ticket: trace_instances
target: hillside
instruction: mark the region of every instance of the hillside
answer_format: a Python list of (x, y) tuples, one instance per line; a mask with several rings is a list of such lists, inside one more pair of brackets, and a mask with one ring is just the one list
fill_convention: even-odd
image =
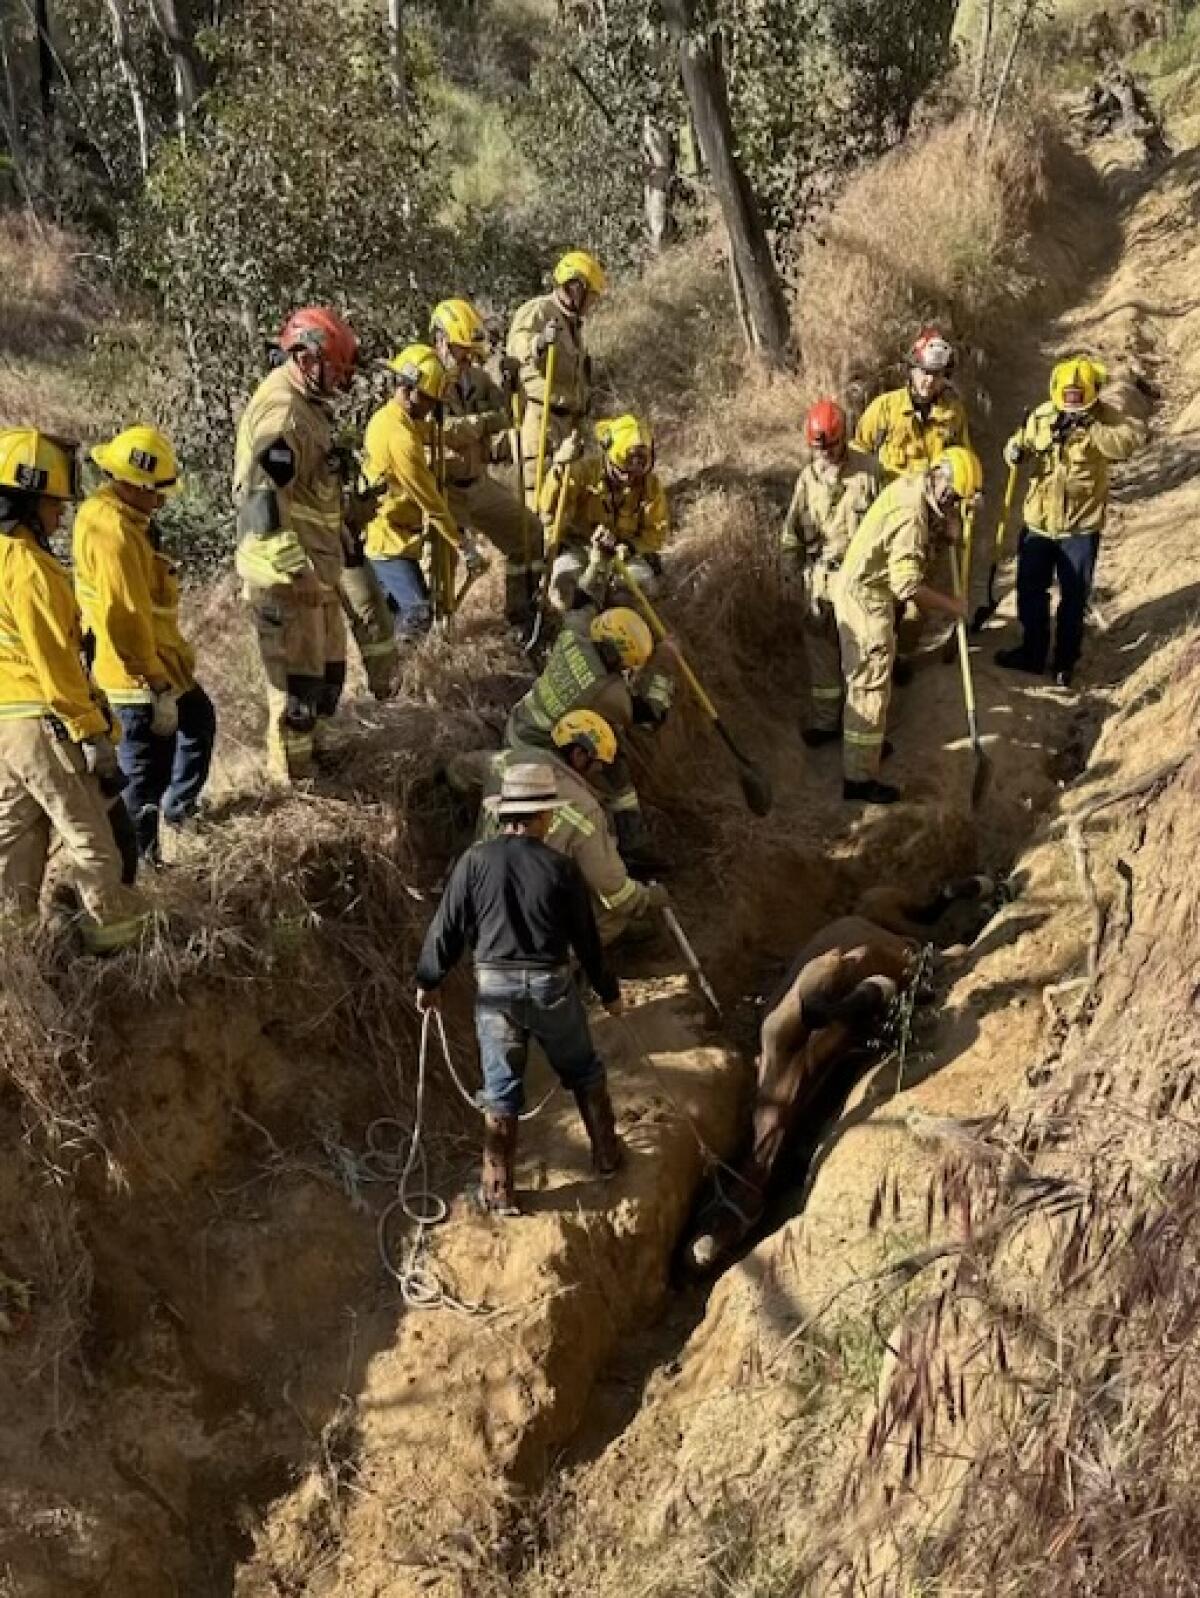
[[(411, 996), (414, 950), (465, 828), (436, 774), (450, 753), (494, 742), (529, 668), (497, 623), (497, 581), (481, 584), (465, 618), (410, 659), (398, 700), (378, 706), (352, 682), (353, 758), (314, 793), (287, 793), (265, 781), (257, 665), (228, 577), (192, 592), (189, 618), (223, 722), (220, 764), (204, 831), (177, 847), (152, 890), (167, 919), (136, 958), (70, 966), (61, 935), (3, 943), (4, 1151), (0, 1164), (1, 1589), (22, 1597), (485, 1598), (790, 1598), (801, 1593), (1116, 1593), (1136, 1558), (1145, 1593), (1197, 1591), (1189, 1397), (1194, 1385), (1194, 843), (1198, 446), (1194, 220), (1200, 208), (1200, 101), (1190, 64), (1165, 52), (1147, 59), (1177, 154), (1150, 170), (1129, 140), (1075, 145), (1036, 107), (978, 161), (960, 121), (933, 128), (855, 179), (799, 263), (800, 375), (768, 380), (738, 350), (721, 245), (703, 235), (619, 285), (596, 330), (605, 396), (651, 406), (679, 532), (669, 560), (674, 622), (737, 733), (769, 767), (778, 803), (769, 819), (749, 818), (721, 748), (691, 705), (674, 717), (640, 777), (677, 900), (726, 1011), (718, 1026), (665, 949), (625, 965), (629, 1018), (597, 1023), (632, 1164), (612, 1186), (591, 1181), (575, 1113), (558, 1094), (527, 1127), (520, 1165), (529, 1213), (498, 1225), (457, 1199), (474, 1167), (478, 1127), (433, 1053), (424, 1105), (430, 1186), (452, 1205), (411, 1275), (410, 1231), (392, 1204), (417, 1108), (419, 1036)], [(968, 351), (963, 378), (990, 480), (981, 544), (996, 525), (1001, 442), (1066, 349), (1093, 347), (1152, 427), (1152, 444), (1120, 478), (1088, 654), (1076, 693), (1016, 685), (991, 660), (1012, 632), (1011, 559), (1001, 569), (1004, 604), (973, 650), (995, 783), (975, 813), (957, 675), (929, 656), (893, 711), (902, 805), (859, 813), (840, 803), (836, 751), (806, 752), (797, 735), (804, 670), (773, 539), (802, 448), (797, 419), (816, 392), (877, 387), (918, 315), (945, 316)], [(973, 940), (905, 1063), (889, 1058), (842, 1085), (755, 1245), (715, 1283), (680, 1286), (674, 1255), (709, 1161), (735, 1148), (748, 1103), (760, 999), (806, 935), (883, 887), (920, 893), (976, 868), (1008, 881), (1009, 898)], [(23, 295), (0, 319), (0, 407), (93, 435), (109, 423), (105, 350), (148, 351), (124, 311), (81, 284), (68, 235), (32, 240), (14, 224), (6, 236)], [(473, 1083), (474, 1047), (465, 979), (447, 1018), (454, 1061)]]

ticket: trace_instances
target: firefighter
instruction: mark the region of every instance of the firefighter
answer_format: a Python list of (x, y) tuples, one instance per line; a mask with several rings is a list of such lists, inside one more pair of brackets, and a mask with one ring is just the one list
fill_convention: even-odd
[[(666, 719), (674, 693), (673, 646), (668, 642), (655, 647), (650, 630), (639, 614), (625, 607), (615, 607), (594, 616), (584, 632), (568, 626), (559, 635), (535, 684), (511, 711), (505, 730), (505, 746), (551, 750), (555, 725), (571, 711), (588, 709), (605, 718), (621, 742), (636, 724), (657, 729)], [(650, 871), (657, 865), (625, 754), (621, 750), (608, 765), (604, 787), (605, 806), (611, 814), (621, 855), (630, 869)]]
[(561, 802), (546, 837), (546, 844), (576, 861), (589, 888), (602, 944), (647, 942), (657, 934), (652, 912), (669, 904), (669, 896), (660, 883), (642, 883), (630, 875), (617, 846), (611, 818), (597, 792), (618, 755), (617, 737), (610, 724), (593, 710), (575, 710), (560, 718), (552, 730), (553, 750), (518, 746), (499, 751), (483, 750), (456, 757), (446, 770), (451, 788), (464, 795), (482, 786), (484, 801), (476, 837), (481, 841), (496, 835), (494, 804), (506, 772), (517, 763), (545, 760), (554, 770)]
[[(1053, 368), (1049, 401), (1036, 408), (1008, 441), (1004, 457), (1011, 469), (1028, 463), (1030, 472), (1017, 565), (1017, 605), (1023, 635), (1021, 645), (998, 652), (995, 660), (1004, 667), (1041, 676), (1049, 664), (1056, 686), (1069, 688), (1081, 651), (1085, 619), (1108, 508), (1112, 465), (1130, 458), (1143, 438), (1141, 426), (1099, 397), (1108, 374), (1101, 363), (1076, 355)], [(1049, 595), (1055, 580), (1060, 592), (1051, 651)]]
[[(521, 440), (525, 495), (529, 504), (534, 497), (544, 406), (549, 405), (546, 466), (571, 433), (579, 431), (591, 407), (591, 360), (586, 351), (583, 326), (585, 318), (606, 287), (606, 276), (599, 262), (589, 253), (577, 250), (566, 253), (554, 267), (552, 291), (521, 306), (511, 321), (507, 347), (509, 355), (518, 363), (522, 407)], [(546, 379), (550, 348), (555, 350), (554, 392), (546, 395)]]
[(493, 440), (502, 439), (511, 426), (509, 404), (504, 392), (483, 367), (490, 347), (486, 327), (475, 306), (460, 298), (439, 303), (431, 319), (432, 345), (448, 374), (443, 393), (442, 437), (445, 457), (445, 498), (458, 526), (485, 536), (505, 557), (505, 616), (518, 627), (527, 621), (542, 548), (542, 525), (523, 501), (489, 474), (488, 467)]
[(272, 771), (287, 781), (305, 778), (330, 752), (330, 725), (345, 685), (346, 635), (340, 590), (344, 569), (342, 485), (330, 408), (335, 396), (350, 385), (358, 356), (358, 339), (344, 320), (326, 307), (307, 307), (292, 314), (279, 335), (280, 362), (254, 392), (238, 427), (234, 488), (240, 537), (236, 565), (253, 619), (268, 686), (268, 750)]
[(878, 395), (865, 409), (856, 429), (854, 443), (857, 448), (876, 457), (886, 478), (920, 472), (937, 460), (948, 447), (971, 445), (965, 407), (950, 382), (955, 362), (954, 348), (939, 330), (928, 326), (919, 333), (910, 351), (908, 381), (904, 387)]
[(895, 653), (897, 607), (912, 601), (922, 613), (941, 613), (957, 621), (966, 617), (966, 600), (940, 592), (926, 582), (936, 542), (955, 543), (961, 538), (963, 505), (972, 502), (982, 489), (982, 467), (972, 451), (955, 445), (921, 474), (897, 479), (879, 496), (860, 524), (843, 559), (835, 600), (846, 697), (843, 727), (844, 799), (881, 804), (893, 803), (900, 790), (878, 780), (879, 766), (888, 751), (885, 735)]
[(834, 400), (825, 398), (812, 405), (805, 419), (805, 437), (813, 456), (798, 477), (781, 536), (781, 554), (786, 580), (795, 583), (799, 598), (801, 627), (809, 676), (811, 709), (802, 737), (809, 747), (818, 747), (839, 738), (844, 694), (834, 597), (835, 579), (857, 527), (879, 492), (874, 460), (847, 442), (846, 414)]
[(60, 845), (82, 907), (81, 928), (85, 949), (103, 955), (137, 942), (148, 916), (143, 900), (122, 884), (122, 863), (107, 811), (122, 782), (110, 717), (83, 663), (82, 621), (69, 576), (49, 548), (66, 504), (79, 497), (76, 448), (29, 427), (0, 431), (0, 916), (11, 925), (35, 924), (52, 841)]
[(411, 644), (430, 629), (433, 599), (421, 561), (427, 556), (432, 568), (442, 573), (442, 602), (461, 551), (471, 572), (483, 563), (471, 537), (462, 535), (426, 451), (431, 438), (437, 455), (437, 415), (448, 373), (431, 346), (417, 342), (404, 348), (389, 364), (396, 377), (395, 393), (369, 420), (364, 440), (364, 470), (367, 480), (382, 490), (377, 511), (366, 532), (366, 552), (394, 610), (396, 638)]
[(93, 654), (93, 677), (122, 725), (117, 754), (127, 781), (122, 796), (133, 826), (140, 858), (158, 864), (160, 818), (177, 827), (194, 817), (209, 773), (216, 730), (216, 709), (195, 676), (195, 653), (179, 627), (180, 581), (175, 563), (162, 552), (153, 517), (178, 486), (178, 470), (172, 442), (155, 428), (137, 424), (90, 452), (104, 482), (82, 505), (73, 524), (74, 583)]
[(611, 1016), (623, 1013), (619, 984), (607, 967), (585, 885), (576, 863), (546, 846), (545, 838), (560, 802), (554, 772), (546, 763), (520, 763), (506, 771), (496, 806), (499, 836), (466, 850), (456, 865), (423, 945), (416, 973), (418, 1011), (440, 1008), (440, 986), (469, 946), (474, 959), (477, 989), (475, 1015), (483, 1076), (484, 1148), (479, 1198), (482, 1209), (495, 1216), (516, 1216), (515, 1162), (530, 1040), (537, 1040), (560, 1081), (573, 1094), (592, 1149), (594, 1173), (603, 1178), (613, 1177), (626, 1160), (626, 1150), (618, 1135), (603, 1061), (597, 1052), (570, 962), (573, 953)]
[(546, 477), (539, 509), (549, 537), (556, 526), (561, 530), (561, 543), (555, 548), (548, 592), (552, 607), (561, 614), (582, 601), (603, 609), (609, 598), (613, 556), (619, 549), (639, 586), (652, 598), (658, 591), (663, 569), (661, 554), (670, 526), (665, 490), (654, 468), (654, 443), (649, 425), (637, 415), (627, 414), (597, 423), (596, 434), (602, 454), (583, 458), (557, 460)]

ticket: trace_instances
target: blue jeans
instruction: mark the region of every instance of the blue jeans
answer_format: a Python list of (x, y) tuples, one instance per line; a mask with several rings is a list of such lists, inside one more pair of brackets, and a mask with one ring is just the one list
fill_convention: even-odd
[(398, 638), (412, 640), (427, 632), (431, 624), (432, 614), (429, 589), (418, 561), (401, 558), (378, 559), (372, 557), (371, 564), (384, 591), (395, 619), (394, 630)]
[(153, 710), (149, 705), (122, 706), (115, 710), (123, 733), (117, 750), (120, 766), (128, 780), (122, 796), (137, 833), (139, 850), (143, 855), (152, 852), (157, 844), (159, 812), (170, 822), (182, 822), (195, 812), (209, 773), (216, 732), (216, 714), (211, 700), (198, 684), (178, 698), (179, 729), (173, 737), (156, 736), (151, 730)]
[(519, 1115), (525, 1104), (524, 1083), (530, 1039), (537, 1040), (563, 1086), (574, 1093), (604, 1080), (606, 1070), (593, 1044), (583, 1003), (567, 967), (552, 969), (477, 968), (476, 1028), (484, 1081), (481, 1106), (495, 1115)]
[(1018, 615), (1023, 631), (1022, 651), (1034, 669), (1044, 670), (1050, 650), (1050, 588), (1057, 577), (1059, 600), (1056, 616), (1052, 668), (1055, 673), (1073, 671), (1081, 653), (1086, 611), (1098, 558), (1101, 535), (1097, 532), (1053, 538), (1026, 529), (1022, 532), (1019, 547), (1017, 574)]

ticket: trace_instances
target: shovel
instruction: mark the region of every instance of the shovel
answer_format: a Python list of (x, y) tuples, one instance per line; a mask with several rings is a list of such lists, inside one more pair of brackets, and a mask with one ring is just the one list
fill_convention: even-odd
[(548, 592), (554, 560), (560, 543), (571, 475), (571, 468), (569, 462), (564, 467), (549, 544), (543, 544), (544, 554), (542, 575), (535, 594), (533, 621), (529, 636), (523, 647), (523, 652), (528, 656), (532, 656), (539, 646), (544, 629), (548, 604)]
[(557, 342), (549, 342), (545, 375), (538, 449), (535, 471), (535, 482), (533, 511), (540, 515), (541, 496), (544, 478), (548, 441), (548, 431), (556, 366)]
[[(747, 806), (757, 816), (763, 817), (769, 814), (773, 806), (773, 793), (767, 775), (739, 750), (710, 698), (682, 653), (676, 648), (679, 666), (694, 696), (733, 758), (738, 769), (739, 780)], [(645, 618), (654, 636), (661, 642), (668, 638), (667, 629), (619, 554), (615, 561), (616, 570)]]
[(702, 994), (711, 1006), (718, 1017), (722, 1017), (722, 1010), (714, 989), (704, 972), (697, 955), (674, 910), (669, 906), (664, 906), (661, 911), (663, 919), (685, 962), (695, 978)]
[[(960, 619), (955, 625), (969, 736), (975, 763), (971, 794), (971, 808), (975, 810), (981, 802), (990, 784), (992, 772), (991, 762), (981, 743), (972, 671), (968, 648), (966, 623)], [(955, 596), (961, 598), (964, 592), (963, 578), (955, 550), (951, 550), (950, 566)]]
[(995, 591), (998, 567), (1006, 540), (1017, 488), (1019, 469), (1015, 466), (1010, 466), (1006, 483), (1002, 513), (998, 524), (992, 560), (989, 570), (986, 602), (977, 608), (971, 620), (970, 627), (971, 632), (978, 632), (995, 613), (998, 607), (999, 599)]

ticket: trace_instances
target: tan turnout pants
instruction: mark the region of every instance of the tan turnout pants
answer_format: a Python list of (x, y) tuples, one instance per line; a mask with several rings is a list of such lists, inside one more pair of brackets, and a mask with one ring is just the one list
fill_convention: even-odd
[[(543, 410), (539, 404), (527, 401), (524, 407), (521, 431), (526, 502), (532, 504), (536, 478), (536, 471)], [(571, 433), (582, 426), (583, 417), (572, 414), (561, 414), (551, 411), (548, 420), (545, 464), (543, 479), (548, 472), (556, 452)]]
[(846, 696), (843, 723), (843, 768), (846, 781), (868, 781), (878, 778), (890, 700), (896, 644), (894, 605), (889, 594), (881, 596), (849, 582), (843, 586), (836, 606), (842, 670), (845, 680)]
[(250, 601), (262, 663), (267, 682), (269, 766), (275, 775), (292, 782), (312, 775), (315, 757), (328, 739), (328, 725), (337, 708), (346, 674), (346, 628), (339, 590), (325, 588), (314, 605), (285, 588), (265, 590), (250, 589)]
[(363, 557), (360, 564), (346, 565), (339, 583), (339, 592), (342, 609), (362, 659), (371, 693), (380, 701), (389, 698), (395, 690), (398, 658), (393, 621), (385, 595), (370, 561)]
[(505, 559), (505, 612), (513, 619), (526, 613), (542, 569), (543, 532), (540, 520), (513, 492), (485, 473), (468, 485), (448, 483), (445, 495), (457, 524), (483, 536), (501, 552)]
[(35, 921), (52, 843), (56, 841), (67, 856), (70, 875), (86, 914), (83, 933), (87, 948), (100, 954), (136, 941), (145, 919), (144, 900), (121, 884), (122, 864), (108, 816), (108, 805), (95, 778), (87, 773), (83, 753), (77, 744), (58, 741), (39, 719), (0, 721), (0, 919), (22, 923)]
[(827, 573), (805, 573), (804, 582), (805, 589), (801, 619), (802, 635), (810, 682), (811, 707), (809, 725), (813, 730), (836, 731), (841, 721), (844, 692), (838, 626), (834, 604), (828, 590)]

